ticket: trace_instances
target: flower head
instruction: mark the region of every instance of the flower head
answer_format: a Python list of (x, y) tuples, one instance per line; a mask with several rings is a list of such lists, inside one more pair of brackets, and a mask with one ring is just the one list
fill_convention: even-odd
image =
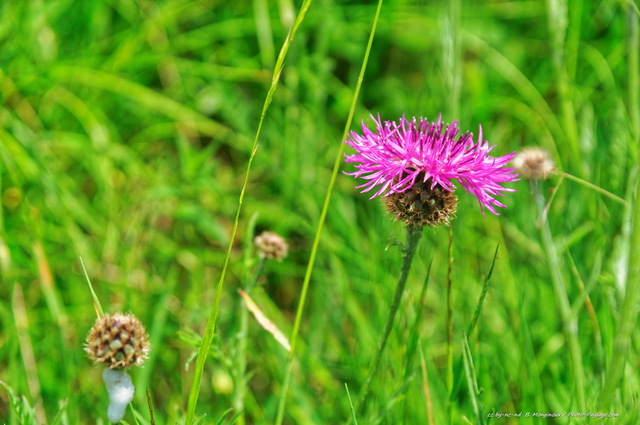
[(120, 369), (135, 365), (140, 366), (148, 357), (149, 347), (148, 336), (141, 322), (131, 314), (116, 313), (112, 315), (108, 314), (96, 320), (87, 337), (86, 341), (85, 350), (90, 358), (95, 362), (103, 363), (111, 369)]
[(255, 238), (254, 243), (258, 250), (260, 258), (273, 259), (280, 261), (287, 256), (288, 250), (288, 246), (284, 238), (277, 234), (277, 233), (265, 231)]
[(517, 154), (513, 162), (516, 171), (521, 174), (524, 178), (534, 180), (543, 180), (545, 179), (556, 170), (556, 168), (553, 160), (547, 151), (538, 147), (530, 147), (524, 149)]
[(377, 128), (373, 131), (362, 122), (362, 135), (352, 131), (346, 143), (358, 152), (352, 155), (346, 155), (346, 162), (356, 163), (356, 171), (347, 174), (367, 181), (357, 188), (363, 188), (362, 192), (376, 190), (371, 199), (380, 195), (389, 196), (398, 193), (404, 193), (417, 185), (427, 185), (432, 191), (438, 187), (452, 193), (456, 188), (455, 181), (466, 190), (477, 197), (482, 210), (487, 209), (498, 216), (494, 206), (506, 207), (493, 196), (516, 190), (502, 187), (503, 183), (517, 180), (517, 174), (513, 173), (514, 168), (505, 168), (506, 164), (513, 159), (515, 153), (494, 157), (488, 154), (495, 147), (482, 140), (482, 128), (480, 127), (478, 141), (473, 141), (473, 134), (468, 132), (461, 135), (455, 140), (459, 130), (457, 121), (445, 127), (440, 118), (435, 122), (430, 122), (423, 118), (408, 120), (402, 116), (399, 124), (393, 121), (383, 121), (372, 116)]

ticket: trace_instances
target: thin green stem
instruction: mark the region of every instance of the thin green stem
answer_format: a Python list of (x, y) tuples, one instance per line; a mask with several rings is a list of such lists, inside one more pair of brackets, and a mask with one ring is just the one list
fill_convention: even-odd
[(132, 416), (136, 425), (140, 425), (140, 424), (137, 418), (136, 412), (133, 406), (133, 404), (131, 401), (128, 405), (131, 411)]
[(422, 227), (407, 226), (406, 233), (406, 242), (403, 251), (403, 261), (400, 275), (394, 296), (384, 328), (377, 345), (376, 355), (369, 369), (368, 375), (358, 398), (355, 409), (357, 414), (365, 402), (368, 396), (373, 378), (381, 361), (384, 350), (393, 325), (394, 319), (401, 302), (402, 297), (408, 276), (417, 247), (422, 234)]
[(542, 218), (544, 213), (545, 204), (545, 200), (541, 190), (539, 182), (532, 182), (532, 190), (538, 212), (543, 247), (546, 254), (551, 276), (551, 280), (554, 290), (563, 326), (564, 332), (568, 347), (571, 362), (576, 394), (577, 408), (581, 411), (585, 411), (586, 406), (585, 389), (585, 378), (581, 351), (578, 336), (578, 323), (577, 318), (571, 313), (571, 305), (567, 293), (560, 265), (558, 253), (556, 247), (548, 221)]
[(640, 40), (640, 14), (636, 5), (629, 4), (627, 11), (627, 53), (628, 75), (628, 105), (630, 122), (634, 144), (633, 156), (631, 159), (637, 163), (637, 158), (640, 140)]
[(599, 193), (612, 199), (621, 204), (626, 206), (627, 202), (623, 199), (589, 182), (578, 177), (572, 175), (565, 172), (560, 172), (561, 176), (581, 184)]
[[(237, 335), (237, 344), (235, 375), (235, 381), (232, 405), (237, 413), (237, 421), (238, 425), (245, 425), (244, 399), (247, 391), (247, 379), (246, 375), (247, 361), (246, 356), (248, 336), (249, 311), (246, 306), (245, 299), (241, 297), (239, 301), (240, 329)], [(267, 258), (261, 258), (251, 279), (245, 287), (245, 291), (248, 295), (253, 287), (255, 287), (264, 269)]]
[(349, 403), (349, 405), (351, 409), (352, 416), (351, 417), (353, 420), (355, 425), (359, 425), (358, 424), (356, 416), (356, 412), (355, 412), (351, 397), (348, 387), (348, 386), (345, 382), (345, 391), (346, 391)]
[(248, 184), (251, 167), (257, 151), (259, 138), (266, 113), (271, 103), (281, 75), (287, 53), (296, 33), (304, 18), (313, 0), (305, 0), (297, 17), (288, 35), (283, 44), (275, 65), (271, 85), (266, 96), (247, 166), (243, 184), (240, 194), (233, 227), (220, 277), (218, 282), (213, 306), (211, 310), (203, 338), (198, 352), (192, 384), (189, 394), (185, 425), (191, 425), (193, 421), (205, 363), (214, 335), (219, 310), (219, 306), (227, 270), (238, 226), (244, 198)]
[[(294, 324), (290, 341), (291, 345), (289, 358), (283, 384), (282, 394), (280, 400), (275, 425), (281, 425), (283, 420), (287, 394), (291, 378), (293, 363), (299, 330), (311, 276), (320, 241), (320, 238), (327, 214), (330, 201), (343, 157), (345, 144), (341, 142), (336, 157), (328, 188), (326, 193), (322, 211), (318, 223), (302, 287)], [(360, 72), (354, 93), (350, 110), (343, 134), (342, 140), (346, 139), (349, 129), (350, 129), (367, 65), (383, 2), (383, 0), (379, 0)]]
[(449, 424), (452, 424), (452, 398), (454, 386), (453, 371), (453, 320), (452, 297), (452, 280), (453, 258), (453, 239), (452, 226), (450, 223), (449, 228), (448, 264), (447, 283), (447, 298), (446, 302), (447, 306), (446, 330), (447, 340), (447, 373), (446, 378), (448, 394), (447, 408)]

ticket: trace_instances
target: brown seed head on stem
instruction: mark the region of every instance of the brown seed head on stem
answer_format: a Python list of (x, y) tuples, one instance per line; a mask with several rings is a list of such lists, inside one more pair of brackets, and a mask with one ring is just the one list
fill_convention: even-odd
[(116, 313), (112, 315), (108, 314), (101, 318), (98, 318), (87, 336), (85, 350), (90, 358), (95, 362), (102, 363), (112, 369), (120, 369), (129, 367), (134, 365), (139, 366), (148, 358), (149, 347), (148, 336), (141, 322), (131, 314)]

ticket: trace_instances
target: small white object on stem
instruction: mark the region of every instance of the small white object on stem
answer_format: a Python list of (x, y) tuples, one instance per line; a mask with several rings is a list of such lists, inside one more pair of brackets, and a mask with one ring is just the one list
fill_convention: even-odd
[(110, 421), (115, 423), (121, 420), (124, 415), (126, 407), (132, 400), (134, 396), (135, 388), (129, 375), (122, 369), (105, 369), (102, 374), (105, 385), (109, 395), (110, 401), (107, 414)]

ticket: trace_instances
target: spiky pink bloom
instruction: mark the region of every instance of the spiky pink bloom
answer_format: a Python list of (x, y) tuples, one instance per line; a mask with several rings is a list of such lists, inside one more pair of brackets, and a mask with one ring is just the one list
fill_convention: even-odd
[(424, 118), (408, 120), (403, 116), (398, 124), (394, 121), (381, 121), (379, 114), (377, 118), (372, 116), (377, 128), (373, 131), (362, 122), (362, 135), (352, 131), (346, 143), (357, 151), (356, 155), (346, 155), (346, 162), (354, 163), (357, 170), (346, 174), (366, 180), (364, 184), (356, 187), (363, 188), (362, 192), (376, 191), (371, 198), (404, 192), (414, 185), (419, 175), (424, 183), (431, 178), (431, 189), (438, 185), (449, 191), (455, 191), (454, 179), (465, 189), (477, 197), (482, 211), (486, 209), (499, 216), (493, 206), (506, 207), (493, 196), (504, 196), (503, 192), (511, 192), (516, 190), (502, 187), (502, 183), (518, 180), (513, 168), (505, 168), (506, 164), (514, 158), (516, 152), (494, 158), (488, 154), (495, 147), (482, 140), (482, 129), (480, 125), (478, 141), (473, 141), (473, 133), (466, 132), (454, 140), (459, 131), (458, 120), (445, 127), (439, 116), (436, 122), (431, 123)]

